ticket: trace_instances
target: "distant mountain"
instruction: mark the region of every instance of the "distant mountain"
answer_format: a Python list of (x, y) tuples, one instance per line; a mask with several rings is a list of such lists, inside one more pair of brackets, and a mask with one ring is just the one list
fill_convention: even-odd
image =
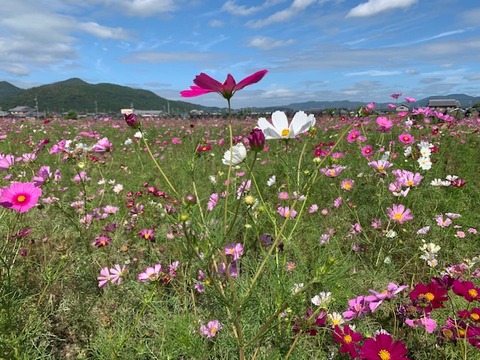
[[(113, 113), (119, 113), (121, 108), (129, 108), (133, 103), (134, 109), (151, 110), (169, 110), (172, 114), (185, 113), (195, 109), (213, 113), (226, 110), (214, 107), (207, 107), (182, 101), (171, 101), (161, 97), (150, 91), (107, 83), (90, 84), (78, 78), (72, 78), (67, 80), (24, 90), (17, 87), (5, 81), (0, 81), (0, 106), (4, 111), (19, 106), (28, 106), (34, 108), (38, 100), (39, 112), (63, 112), (74, 110), (79, 113), (85, 112), (90, 113), (96, 112)], [(344, 101), (313, 101), (289, 104), (282, 106), (255, 108), (250, 108), (251, 111), (270, 112), (278, 110), (289, 111), (316, 111), (330, 109), (342, 109), (355, 110), (367, 104), (365, 102), (342, 100)], [(464, 108), (480, 103), (480, 97), (474, 97), (463, 94), (452, 94), (444, 96), (433, 96), (422, 99), (410, 105), (410, 107), (423, 107), (428, 105), (429, 100), (442, 98), (458, 99)], [(376, 103), (376, 110), (388, 110), (388, 103)]]
[(0, 106), (5, 110), (19, 106), (26, 106), (35, 107), (37, 100), (40, 111), (51, 112), (62, 112), (73, 110), (80, 112), (94, 112), (119, 113), (122, 108), (128, 108), (133, 104), (134, 108), (146, 110), (170, 110), (176, 113), (187, 112), (193, 109), (199, 109), (198, 105), (180, 101), (170, 101), (157, 95), (151, 91), (132, 88), (108, 83), (90, 84), (78, 78), (72, 78), (67, 80), (24, 90), (20, 90), (15, 93), (11, 90), (14, 86), (5, 81), (0, 84)]
[(0, 81), (0, 100), (7, 99), (17, 95), (25, 90), (19, 88), (5, 81)]

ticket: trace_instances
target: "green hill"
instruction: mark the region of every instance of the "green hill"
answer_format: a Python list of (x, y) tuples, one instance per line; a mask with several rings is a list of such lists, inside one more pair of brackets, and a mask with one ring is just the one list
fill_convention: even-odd
[(119, 113), (121, 108), (129, 108), (132, 104), (136, 109), (151, 110), (165, 110), (169, 108), (178, 112), (185, 112), (203, 107), (182, 101), (170, 101), (157, 95), (150, 91), (132, 88), (108, 83), (90, 84), (78, 78), (73, 78), (67, 80), (24, 90), (16, 88), (7, 82), (0, 83), (0, 106), (5, 110), (19, 106), (25, 106), (36, 107), (35, 99), (37, 99), (40, 112), (62, 112), (73, 110), (79, 113), (90, 112)]

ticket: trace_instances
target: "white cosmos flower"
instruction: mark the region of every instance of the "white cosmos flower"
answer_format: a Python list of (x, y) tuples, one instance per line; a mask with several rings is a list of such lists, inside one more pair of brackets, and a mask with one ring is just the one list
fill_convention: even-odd
[(276, 176), (274, 175), (272, 175), (267, 182), (267, 185), (270, 187), (274, 185), (276, 181)]
[(224, 154), (222, 161), (224, 165), (230, 165), (234, 166), (239, 164), (244, 161), (247, 155), (247, 151), (245, 146), (244, 144), (240, 142), (235, 145), (230, 149), (232, 150), (227, 150)]
[(272, 121), (270, 122), (265, 118), (258, 118), (258, 126), (264, 133), (266, 139), (283, 139), (294, 138), (298, 135), (308, 130), (315, 125), (316, 120), (313, 114), (308, 115), (302, 111), (297, 112), (294, 116), (290, 124), (285, 113), (281, 111), (275, 111), (272, 115)]

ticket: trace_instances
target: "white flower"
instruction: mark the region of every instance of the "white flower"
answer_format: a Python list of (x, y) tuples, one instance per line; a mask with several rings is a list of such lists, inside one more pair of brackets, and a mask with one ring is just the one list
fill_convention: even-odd
[(311, 303), (315, 305), (316, 306), (324, 308), (332, 301), (331, 292), (320, 292), (320, 294), (319, 295), (315, 295), (312, 299), (311, 297)]
[(316, 120), (313, 114), (308, 115), (302, 111), (297, 112), (294, 116), (290, 124), (285, 113), (281, 111), (277, 111), (272, 114), (272, 122), (270, 122), (265, 118), (258, 118), (258, 126), (264, 133), (266, 139), (283, 139), (294, 138), (298, 135), (308, 131), (311, 127), (315, 125)]
[(276, 181), (276, 176), (274, 175), (272, 175), (267, 182), (267, 185), (270, 187), (274, 185)]
[(293, 295), (294, 295), (301, 291), (301, 290), (304, 286), (304, 283), (295, 283), (291, 291)]
[(411, 146), (407, 146), (409, 147), (405, 148), (404, 152), (404, 156), (407, 157), (412, 153), (412, 148)]
[(216, 185), (217, 181), (216, 177), (214, 175), (210, 175), (209, 178), (210, 183), (214, 185)]
[(397, 232), (394, 231), (394, 230), (390, 230), (386, 233), (386, 237), (389, 238), (395, 238), (397, 236)]
[(332, 313), (327, 314), (327, 322), (333, 326), (337, 326), (342, 325), (345, 321), (341, 313), (334, 312)]
[(423, 157), (423, 156), (418, 159), (418, 163), (421, 169), (424, 170), (430, 170), (432, 166), (432, 163), (429, 157)]
[(137, 131), (134, 135), (134, 137), (138, 138), (138, 139), (143, 137), (142, 133), (141, 131)]
[(247, 155), (247, 151), (245, 146), (244, 144), (240, 142), (235, 145), (229, 150), (227, 150), (224, 154), (222, 161), (224, 165), (230, 165), (234, 166), (239, 164), (244, 161)]
[(419, 151), (423, 158), (424, 157), (430, 157), (431, 155), (431, 149), (428, 147), (421, 147)]
[(119, 184), (117, 184), (113, 187), (113, 191), (117, 194), (120, 193), (123, 189), (124, 188), (123, 185)]
[(132, 144), (133, 140), (132, 142), (132, 139), (129, 138), (125, 140), (124, 145), (128, 145)]

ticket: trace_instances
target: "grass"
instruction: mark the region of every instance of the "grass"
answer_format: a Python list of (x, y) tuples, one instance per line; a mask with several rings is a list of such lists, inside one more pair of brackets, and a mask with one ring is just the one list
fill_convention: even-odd
[[(479, 256), (478, 245), (480, 186), (478, 178), (480, 141), (478, 120), (469, 118), (448, 122), (418, 118), (410, 128), (405, 119), (392, 114), (393, 128), (387, 132), (377, 132), (376, 116), (349, 118), (318, 118), (314, 130), (288, 141), (268, 139), (266, 149), (260, 152), (248, 151), (245, 161), (231, 169), (220, 161), (229, 144), (229, 125), (236, 140), (243, 141), (257, 123), (249, 121), (167, 119), (142, 123), (142, 138), (124, 123), (111, 120), (91, 121), (33, 122), (5, 119), (0, 122), (0, 152), (18, 157), (33, 152), (42, 139), (50, 140), (31, 162), (18, 160), (2, 173), (1, 187), (8, 187), (13, 181), (30, 182), (41, 166), (49, 166), (52, 174), (41, 186), (42, 194), (37, 206), (21, 214), (9, 208), (0, 208), (0, 261), (0, 358), (31, 359), (311, 359), (348, 359), (333, 338), (334, 327), (325, 315), (347, 311), (349, 300), (369, 294), (370, 288), (380, 292), (391, 282), (410, 286), (394, 299), (384, 302), (378, 309), (346, 322), (368, 339), (382, 329), (407, 348), (407, 358), (470, 359), (478, 355), (478, 349), (467, 340), (480, 337), (470, 333), (445, 340), (446, 319), (453, 319), (462, 331), (458, 310), (479, 308), (477, 300), (469, 302), (449, 288), (445, 308), (433, 309), (430, 315), (438, 324), (433, 333), (406, 325), (398, 306), (410, 303), (409, 294), (415, 287), (449, 271), (461, 281), (473, 281), (478, 290)], [(388, 186), (395, 181), (394, 168), (418, 173), (424, 178), (404, 196), (394, 196)], [(97, 278), (104, 267), (113, 268), (115, 264), (126, 265), (121, 284), (110, 283), (99, 289)], [(431, 154), (432, 168), (424, 171), (418, 165), (418, 143), (423, 140), (439, 148)], [(387, 208), (400, 203), (412, 211), (413, 220), (397, 223), (388, 217)], [(162, 264), (163, 274), (159, 280), (143, 283), (136, 277), (154, 264)], [(433, 179), (444, 179), (451, 174), (466, 180), (465, 186), (431, 186)], [(236, 273), (229, 274), (235, 264), (224, 247), (241, 243), (244, 249), (236, 264)], [(384, 156), (394, 165), (382, 174), (367, 164)], [(406, 131), (415, 137), (412, 155), (404, 156), (406, 146), (397, 137)], [(429, 265), (420, 247), (429, 242), (441, 247)], [(200, 326), (217, 319), (222, 327), (209, 338), (200, 332)], [(113, 144), (112, 151), (98, 153), (91, 147), (105, 136)], [(346, 167), (337, 177), (327, 177), (319, 170), (337, 165)], [(323, 292), (331, 293), (328, 303), (315, 306), (310, 299)], [(347, 142), (347, 133), (356, 128), (366, 141)], [(276, 211), (281, 205), (297, 211), (297, 217), (283, 217)], [(53, 155), (50, 150), (63, 139), (72, 141), (69, 147)], [(96, 247), (91, 244), (102, 234), (112, 238), (108, 246)], [(441, 214), (453, 221), (448, 227), (437, 226), (436, 217)], [(153, 240), (139, 237), (140, 230), (152, 228), (155, 233)], [(212, 194), (219, 194), (218, 205), (210, 211), (206, 208)], [(317, 148), (332, 148), (328, 156), (315, 158), (314, 153)], [(251, 180), (250, 189), (238, 196), (236, 192), (246, 180)], [(340, 187), (343, 179), (355, 180), (349, 192)], [(366, 144), (373, 146), (369, 159), (360, 153)], [(466, 263), (464, 271), (454, 274), (450, 266)], [(211, 144), (211, 151), (197, 152), (197, 146)], [(179, 268), (169, 274), (168, 266), (178, 260)], [(189, 205), (183, 198), (194, 193), (196, 201)], [(102, 209), (109, 204), (119, 209), (107, 214)], [(72, 180), (83, 171), (89, 179)], [(422, 235), (416, 231), (430, 225), (430, 231)], [(279, 199), (279, 193), (288, 193), (289, 199)], [(273, 174), (277, 182), (266, 186)], [(382, 223), (375, 228), (370, 224), (375, 220)], [(261, 242), (268, 234), (270, 243)], [(52, 176), (57, 169), (61, 177)]]

